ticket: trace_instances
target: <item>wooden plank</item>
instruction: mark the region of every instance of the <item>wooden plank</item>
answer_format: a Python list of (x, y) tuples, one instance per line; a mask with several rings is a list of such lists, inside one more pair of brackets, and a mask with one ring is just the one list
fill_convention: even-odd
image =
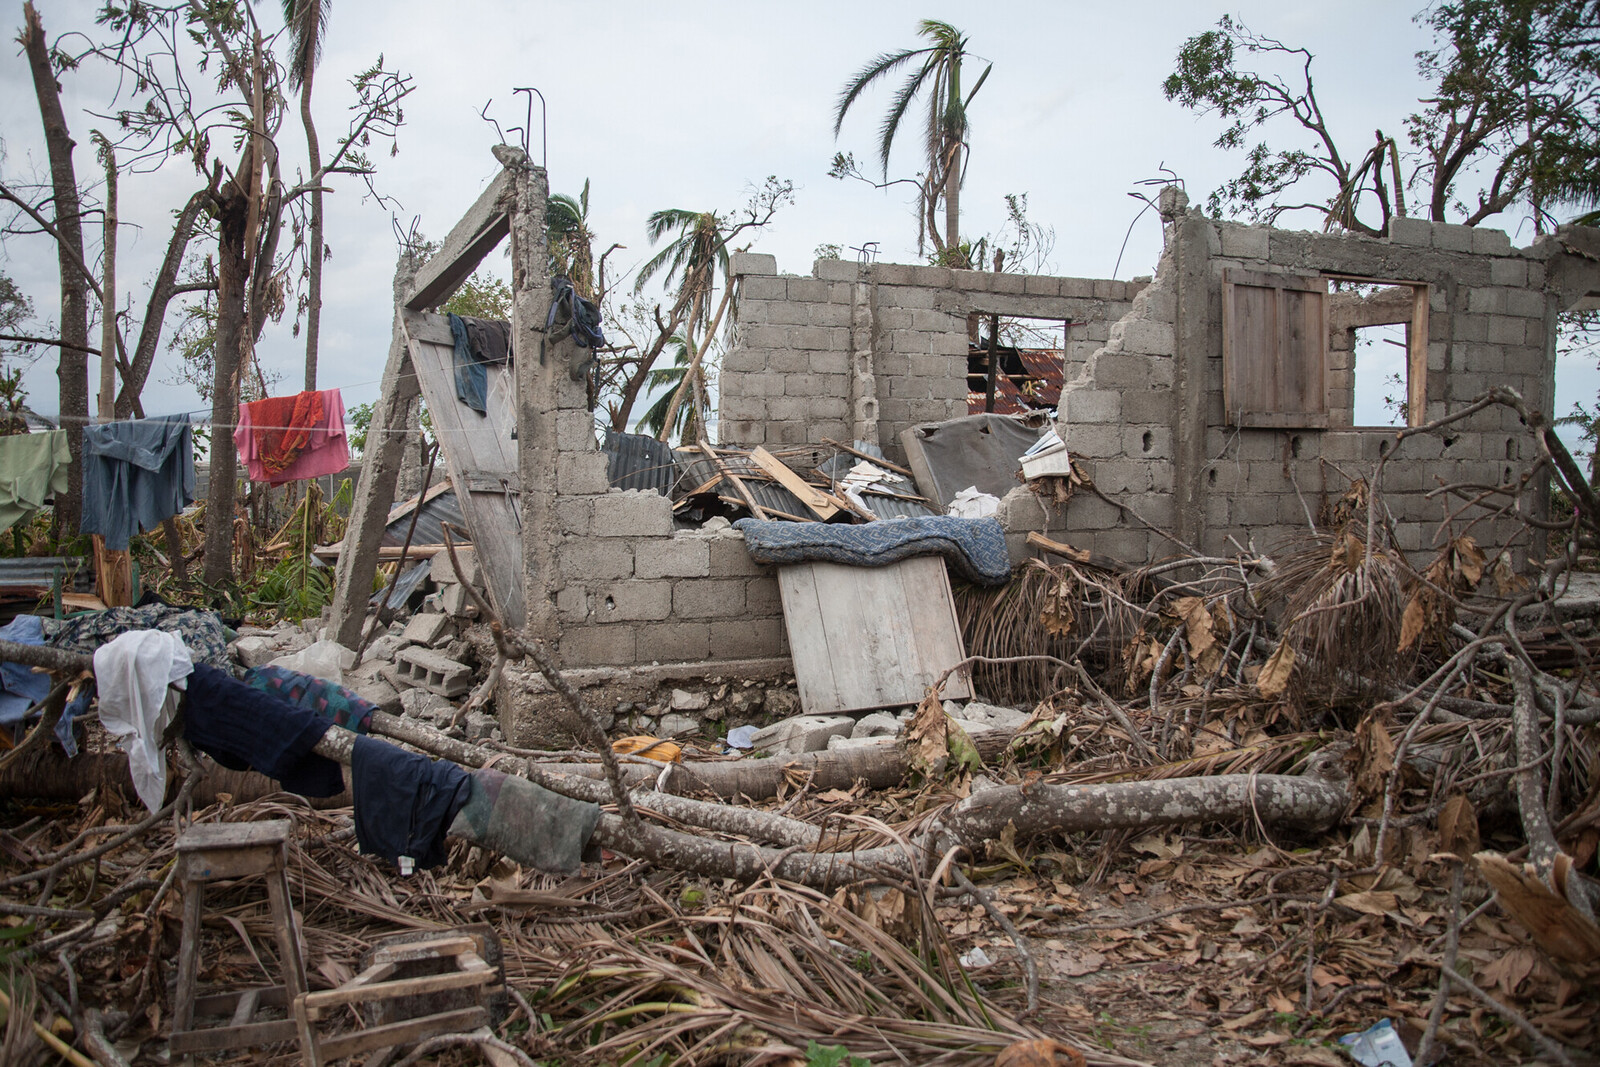
[(469, 1008), (437, 1014), (319, 1039), (317, 1043), (320, 1061), (324, 1063), (367, 1050), (389, 1046), (412, 1043), (442, 1033), (456, 1033), (474, 1029), (488, 1022), (488, 1011), (480, 1005)]
[(227, 1026), (196, 1030), (174, 1031), (169, 1040), (170, 1051), (179, 1054), (219, 1051), (292, 1041), (297, 1038), (297, 1026), (293, 1019), (246, 1024), (242, 1026)]
[[(917, 672), (912, 679), (922, 690), (933, 684), (943, 672), (966, 658), (961, 629), (944, 559), (937, 557), (920, 557), (904, 561), (915, 565), (905, 570), (902, 577), (917, 653)], [(970, 668), (963, 668), (949, 677), (940, 693), (942, 699), (963, 700), (973, 697)]]
[(446, 973), (380, 982), (361, 986), (344, 986), (337, 989), (307, 994), (305, 1004), (308, 1015), (316, 1019), (329, 1009), (346, 1005), (411, 996), (424, 995), (485, 985), (494, 980), (494, 975), (487, 967), (477, 970), (452, 971)]
[[(858, 568), (818, 562), (779, 567), (779, 581), (789, 642), (802, 703), (808, 713), (825, 714), (917, 703), (932, 680), (965, 657), (943, 561), (936, 557), (916, 557), (881, 568)], [(968, 679), (952, 677), (945, 695), (958, 700), (971, 693)]]
[(753, 517), (764, 521), (769, 516), (756, 501), (746, 485), (722, 460), (703, 438), (699, 443), (698, 447), (710, 460), (717, 471), (737, 492), (742, 501), (749, 509)]
[(1412, 286), (1412, 313), (1408, 328), (1407, 379), (1407, 422), (1411, 427), (1427, 423), (1427, 389), (1430, 322), (1430, 287), (1425, 284)]
[(200, 996), (194, 999), (192, 1016), (201, 1018), (228, 1014), (232, 1014), (241, 998), (247, 995), (255, 995), (258, 1009), (262, 1007), (283, 1007), (290, 1003), (291, 998), (287, 997), (284, 985), (250, 987), (246, 989)]
[(478, 942), (470, 936), (451, 936), (431, 940), (401, 943), (381, 947), (375, 950), (372, 957), (375, 963), (402, 963), (425, 959), (460, 956), (476, 950)]
[(502, 170), (447, 235), (440, 249), (418, 272), (404, 307), (409, 310), (421, 310), (436, 307), (460, 286), (509, 232), (508, 206), (512, 196), (512, 180), (509, 172)]
[(777, 482), (792, 493), (819, 518), (825, 521), (838, 513), (841, 509), (830, 502), (827, 494), (812, 486), (786, 465), (758, 445), (749, 454), (750, 459)]
[(1224, 402), (1227, 421), (1232, 425), (1285, 428), (1319, 428), (1328, 426), (1327, 395), (1328, 300), (1326, 279), (1319, 276), (1231, 269), (1225, 272), (1223, 287)]
[(808, 713), (820, 713), (836, 704), (833, 666), (823, 625), (823, 609), (817, 595), (815, 571), (811, 564), (778, 567), (780, 594), (791, 655), (796, 668), (796, 683), (802, 709)]
[(509, 625), (517, 625), (524, 617), (520, 484), (517, 443), (511, 436), (516, 426), (513, 372), (509, 364), (488, 366), (487, 413), (481, 414), (456, 399), (453, 346), (419, 338), (437, 336), (442, 317), (407, 311), (403, 317), (411, 358), (451, 480), (457, 487), (457, 499), (479, 557), (492, 603)]

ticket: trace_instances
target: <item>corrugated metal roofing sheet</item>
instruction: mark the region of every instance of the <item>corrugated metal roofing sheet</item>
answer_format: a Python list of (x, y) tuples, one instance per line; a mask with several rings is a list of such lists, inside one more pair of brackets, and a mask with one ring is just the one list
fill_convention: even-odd
[[(434, 545), (444, 543), (443, 525), (447, 522), (460, 529), (465, 529), (465, 521), (460, 509), (454, 489), (450, 487), (422, 504), (415, 531), (411, 539), (412, 545)], [(380, 545), (398, 547), (404, 544), (412, 513), (408, 511), (387, 523)], [(461, 535), (454, 535), (459, 542)]]
[(674, 453), (670, 446), (648, 435), (620, 433), (608, 429), (602, 451), (608, 458), (608, 482), (611, 487), (627, 490), (653, 490), (669, 496), (678, 476), (678, 469), (674, 461)]

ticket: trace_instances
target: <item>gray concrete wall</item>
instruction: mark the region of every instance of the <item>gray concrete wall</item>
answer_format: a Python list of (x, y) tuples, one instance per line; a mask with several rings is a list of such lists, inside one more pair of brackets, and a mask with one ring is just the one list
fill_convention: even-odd
[[(1025, 490), (1008, 495), (1001, 512), (1019, 555), (1027, 529), (1048, 529), (1077, 546), (1135, 563), (1169, 556), (1179, 548), (1149, 526), (1176, 533), (1207, 554), (1230, 554), (1247, 544), (1268, 552), (1307, 529), (1307, 515), (1346, 490), (1350, 478), (1370, 478), (1379, 457), (1396, 443), (1393, 429), (1354, 429), (1348, 324), (1337, 322), (1330, 342), (1329, 429), (1276, 430), (1229, 427), (1224, 416), (1221, 320), (1222, 282), (1226, 269), (1287, 270), (1427, 283), (1430, 288), (1426, 417), (1431, 420), (1461, 408), (1492, 385), (1511, 385), (1534, 409), (1550, 413), (1554, 387), (1554, 323), (1560, 297), (1544, 288), (1548, 244), (1518, 251), (1501, 231), (1396, 219), (1389, 239), (1286, 231), (1216, 222), (1169, 204), (1165, 252), (1155, 280), (1063, 391), (1059, 429), (1069, 448), (1109, 502), (1081, 492), (1060, 511), (1048, 515)], [(1448, 434), (1411, 436), (1385, 468), (1382, 485), (1402, 550), (1430, 550), (1444, 507), (1424, 494), (1444, 483), (1501, 484), (1530, 459), (1532, 444), (1513, 411), (1493, 407), (1451, 427)], [(1518, 521), (1481, 522), (1471, 531), (1480, 544), (1499, 547), (1523, 529)]]
[(1008, 274), (895, 264), (862, 265), (838, 260), (817, 260), (809, 277), (779, 275), (772, 255), (744, 254), (733, 258), (739, 282), (734, 339), (720, 372), (719, 436), (723, 443), (780, 447), (859, 438), (877, 441), (892, 460), (904, 461), (898, 434), (912, 425), (966, 415), (967, 316), (977, 313), (1068, 321), (1066, 362), (1069, 376), (1107, 341), (1112, 324), (1125, 315), (1134, 296), (1147, 283)]

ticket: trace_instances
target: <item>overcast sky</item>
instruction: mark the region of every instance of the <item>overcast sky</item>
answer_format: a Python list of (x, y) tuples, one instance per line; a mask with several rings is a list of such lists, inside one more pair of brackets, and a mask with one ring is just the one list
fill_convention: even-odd
[[(916, 261), (915, 228), (906, 193), (829, 179), (827, 166), (838, 149), (871, 161), (887, 91), (867, 97), (834, 140), (833, 108), (840, 86), (875, 53), (914, 45), (919, 18), (947, 19), (970, 37), (969, 85), (986, 61), (995, 68), (971, 107), (972, 153), (962, 201), (964, 232), (981, 235), (1002, 225), (1005, 193), (1028, 193), (1031, 219), (1055, 229), (1054, 273), (1108, 278), (1140, 204), (1127, 195), (1166, 166), (1181, 176), (1196, 201), (1240, 168), (1240, 159), (1211, 147), (1218, 125), (1164, 100), (1160, 86), (1182, 41), (1230, 12), (1258, 31), (1314, 48), (1319, 96), (1336, 135), (1347, 145), (1364, 147), (1377, 127), (1397, 133), (1422, 92), (1413, 55), (1429, 41), (1410, 4), (1379, 1), (1246, 3), (1215, 7), (1197, 3), (945, 2), (601, 2), (582, 6), (466, 0), (448, 4), (336, 0), (317, 81), (316, 108), (324, 152), (345, 125), (349, 75), (378, 59), (416, 78), (396, 156), (380, 156), (377, 186), (396, 201), (393, 215), (437, 239), (447, 231), (498, 169), (488, 149), (497, 137), (477, 113), (486, 106), (503, 128), (523, 124), (524, 106), (513, 87), (536, 85), (549, 102), (548, 161), (552, 190), (576, 195), (588, 178), (598, 247), (626, 244), (611, 262), (628, 270), (648, 256), (644, 219), (660, 207), (732, 210), (769, 174), (795, 181), (796, 199), (757, 240), (754, 250), (774, 253), (782, 272), (807, 274), (817, 245), (880, 242), (883, 260)], [(395, 240), (390, 212), (349, 180), (328, 197), (327, 239), (333, 254), (325, 281), (320, 385), (342, 387), (347, 405), (374, 399), (389, 340)], [(176, 160), (156, 174), (130, 177), (121, 192), (124, 229), (118, 271), (124, 289), (150, 278), (164, 249), (170, 212), (196, 185), (193, 168)], [(42, 179), (48, 171), (28, 69), (8, 23), (0, 66), (0, 171), (10, 180)], [(87, 135), (112, 94), (109, 76), (87, 66), (63, 78), (80, 180), (97, 170)], [(53, 317), (58, 286), (54, 251), (40, 239), (10, 238), (0, 253), (0, 266), (32, 296), (42, 317)], [(302, 351), (286, 320), (265, 334), (260, 355), (291, 391), (300, 384)], [(1133, 225), (1117, 277), (1151, 273), (1160, 247), (1159, 224), (1151, 211)], [(171, 357), (164, 352), (144, 398), (151, 415), (200, 407), (192, 390), (171, 384)], [(41, 9), (49, 35), (90, 26), (95, 5), (85, 0), (42, 0)], [(41, 412), (56, 411), (54, 364), (42, 359), (25, 377), (32, 405)], [(911, 122), (890, 174), (916, 172), (918, 125)], [(1593, 399), (1593, 370), (1577, 379), (1562, 372), (1562, 397)], [(281, 138), (286, 158), (304, 154), (295, 114)], [(1500, 219), (1519, 246), (1531, 242), (1531, 228), (1519, 219)], [(276, 27), (279, 4), (261, 4), (260, 19)]]

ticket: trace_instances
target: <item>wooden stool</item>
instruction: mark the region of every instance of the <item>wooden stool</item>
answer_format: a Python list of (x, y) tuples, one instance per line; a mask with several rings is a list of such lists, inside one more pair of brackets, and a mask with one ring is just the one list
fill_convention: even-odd
[[(368, 968), (337, 989), (303, 994), (294, 1000), (294, 1014), (299, 1030), (304, 1067), (325, 1067), (328, 1062), (360, 1053), (412, 1044), (439, 1034), (465, 1032), (490, 1023), (492, 1000), (504, 990), (503, 968), (498, 965), (499, 946), (490, 928), (477, 924), (457, 929), (402, 935), (374, 948)], [(329, 1036), (322, 1033), (318, 1024), (349, 1007), (361, 1007), (366, 1027)]]
[[(192, 826), (179, 835), (175, 845), (184, 900), (180, 955), (170, 1048), (173, 1054), (227, 1050), (296, 1040), (298, 1033), (294, 1019), (254, 1021), (258, 1008), (276, 1006), (291, 1012), (295, 999), (306, 991), (305, 970), (294, 925), (286, 871), (286, 842), (291, 826), (289, 819), (257, 822)], [(196, 996), (205, 883), (238, 879), (264, 875), (283, 971), (282, 984), (200, 997)], [(196, 1016), (232, 1015), (229, 1024), (200, 1030), (192, 1026)]]

